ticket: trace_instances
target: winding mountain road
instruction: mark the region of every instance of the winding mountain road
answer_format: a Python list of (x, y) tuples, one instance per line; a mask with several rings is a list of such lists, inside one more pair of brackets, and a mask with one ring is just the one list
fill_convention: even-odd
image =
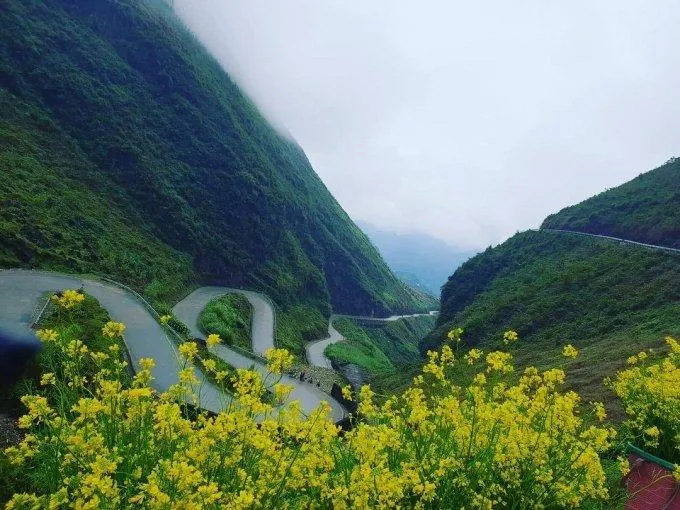
[[(176, 347), (165, 331), (137, 296), (115, 285), (80, 277), (40, 271), (18, 270), (1, 270), (0, 275), (0, 324), (4, 328), (23, 333), (30, 333), (31, 319), (36, 305), (44, 293), (71, 288), (82, 288), (87, 293), (95, 297), (109, 313), (112, 319), (126, 324), (125, 340), (135, 371), (139, 371), (139, 359), (146, 357), (153, 358), (156, 363), (152, 385), (157, 391), (163, 391), (178, 382), (178, 373), (183, 364)], [(204, 287), (197, 290), (175, 306), (175, 315), (188, 325), (195, 336), (202, 336), (197, 324), (199, 313), (212, 298), (232, 292), (242, 293), (254, 307), (253, 324), (254, 346), (259, 353), (274, 345), (273, 327), (274, 312), (268, 300), (257, 293), (218, 287)], [(295, 386), (290, 398), (299, 400), (305, 412), (309, 412), (322, 401), (330, 403), (333, 421), (339, 421), (346, 415), (343, 407), (336, 401), (315, 387), (284, 375), (283, 382)], [(211, 384), (198, 369), (197, 374), (200, 382), (199, 407), (214, 412), (219, 412), (232, 402), (232, 398)], [(235, 351), (221, 344), (214, 352), (232, 366), (243, 368), (252, 368), (267, 375), (265, 364)]]
[[(238, 293), (244, 295), (253, 306), (252, 333), (253, 351), (262, 354), (267, 349), (274, 346), (274, 311), (270, 301), (259, 293), (223, 287), (202, 287), (193, 292), (174, 307), (173, 312), (175, 316), (189, 327), (192, 336), (199, 338), (204, 336), (198, 325), (198, 320), (200, 313), (210, 300), (229, 293)], [(281, 382), (293, 385), (294, 389), (289, 398), (300, 402), (305, 412), (309, 412), (317, 406), (322, 400), (330, 404), (334, 421), (340, 421), (345, 415), (344, 408), (335, 400), (315, 386), (284, 375)], [(264, 377), (268, 373), (263, 363), (232, 349), (225, 345), (219, 345), (213, 348), (213, 352), (227, 363), (237, 368), (250, 368), (260, 372)]]
[(588, 233), (561, 229), (556, 229), (543, 228), (536, 230), (538, 231), (576, 235), (609, 240), (642, 247), (676, 253), (680, 253), (680, 249), (664, 246), (645, 243), (611, 236)]
[[(30, 332), (32, 314), (43, 293), (72, 288), (82, 288), (87, 293), (95, 297), (109, 313), (112, 319), (126, 324), (125, 340), (135, 372), (139, 370), (139, 359), (147, 357), (154, 358), (156, 365), (153, 372), (154, 378), (151, 384), (157, 391), (164, 391), (173, 384), (178, 383), (178, 373), (182, 366), (175, 344), (167, 335), (163, 328), (135, 296), (116, 286), (89, 279), (46, 272), (22, 270), (2, 270), (0, 274), (0, 323), (3, 327), (24, 333)], [(200, 407), (213, 412), (218, 412), (231, 402), (231, 398), (205, 379), (201, 371), (196, 372), (201, 383), (199, 399)]]
[(406, 318), (436, 315), (437, 311), (432, 311), (426, 314), (395, 315), (385, 318), (380, 318), (364, 316), (332, 315), (329, 321), (329, 337), (306, 344), (306, 356), (309, 363), (315, 366), (331, 369), (332, 364), (329, 358), (324, 354), (325, 350), (328, 346), (346, 340), (334, 327), (333, 322), (335, 318), (350, 318), (358, 321), (379, 323), (386, 322), (390, 322)]
[[(39, 271), (12, 269), (0, 271), (0, 326), (26, 334), (30, 332), (32, 314), (42, 295), (47, 292), (82, 287), (84, 291), (98, 299), (114, 320), (122, 322), (127, 326), (125, 340), (135, 371), (139, 370), (139, 360), (147, 356), (155, 360), (153, 387), (161, 392), (178, 382), (178, 373), (183, 363), (173, 342), (139, 297), (115, 285), (82, 277)], [(202, 334), (198, 326), (198, 317), (209, 301), (222, 295), (236, 293), (245, 296), (253, 307), (252, 342), (253, 353), (260, 356), (269, 348), (274, 346), (275, 311), (270, 300), (257, 292), (221, 287), (202, 287), (193, 292), (174, 307), (173, 313), (187, 325), (194, 336), (201, 338)], [(334, 315), (329, 322), (329, 337), (307, 344), (306, 353), (309, 364), (332, 369), (330, 360), (323, 354), (327, 346), (345, 340), (333, 325), (333, 319), (344, 317), (370, 322), (388, 322), (410, 317), (424, 316), (429, 314), (410, 314), (383, 318)], [(308, 413), (323, 400), (331, 405), (333, 419), (339, 422), (346, 414), (339, 403), (316, 387), (285, 375), (282, 381), (295, 386), (290, 398), (299, 400), (304, 410)], [(196, 371), (201, 385), (198, 404), (207, 411), (218, 412), (233, 401), (206, 379), (201, 372)], [(264, 375), (268, 374), (265, 364), (255, 356), (248, 356), (224, 345), (218, 345), (214, 353), (234, 367), (255, 369)], [(639, 242), (610, 236), (558, 229), (539, 229), (547, 232), (585, 236), (676, 253), (680, 253), (680, 249)]]

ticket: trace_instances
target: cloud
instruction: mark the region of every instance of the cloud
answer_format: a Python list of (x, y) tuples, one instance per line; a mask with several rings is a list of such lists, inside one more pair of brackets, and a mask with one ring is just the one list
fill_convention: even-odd
[(350, 215), (396, 231), (423, 231), (462, 248), (480, 248), (498, 242), (518, 230), (536, 227), (547, 214), (621, 183), (677, 154), (680, 135), (680, 102), (675, 98), (680, 85), (680, 48), (676, 28), (680, 4), (663, 0), (657, 2), (618, 0), (560, 2), (552, 0), (462, 2), (387, 0), (287, 0), (174, 0), (181, 17), (276, 125), (283, 126), (303, 146), (319, 175)]

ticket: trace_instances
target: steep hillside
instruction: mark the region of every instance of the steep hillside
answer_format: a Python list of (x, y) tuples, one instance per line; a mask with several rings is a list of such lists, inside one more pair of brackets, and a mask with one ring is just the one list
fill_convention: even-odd
[(330, 345), (325, 352), (328, 357), (341, 366), (352, 365), (350, 369), (342, 370), (345, 374), (357, 372), (352, 382), (359, 383), (372, 382), (378, 377), (382, 379), (403, 372), (406, 367), (417, 365), (421, 358), (418, 348), (419, 343), (435, 325), (435, 317), (426, 315), (385, 322), (372, 322), (360, 321), (348, 318), (335, 318), (334, 325), (347, 341)]
[(645, 348), (662, 345), (664, 335), (680, 335), (680, 255), (574, 235), (538, 231), (518, 234), (497, 247), (488, 249), (464, 264), (453, 274), (443, 289), (441, 314), (436, 328), (421, 346), (423, 350), (440, 344), (449, 328), (462, 327), (465, 331), (464, 338), (468, 344), (479, 344), (487, 348), (499, 345), (504, 331), (514, 328), (521, 338), (515, 353), (520, 364), (553, 365), (560, 360), (561, 346), (571, 343), (583, 350), (583, 355), (572, 367), (572, 380), (588, 396), (599, 396), (601, 379), (623, 363), (627, 357)]
[(328, 314), (331, 306), (340, 313), (379, 314), (424, 308), (421, 298), (396, 279), (366, 237), (352, 222), (316, 176), (300, 146), (276, 133), (252, 104), (161, 1), (120, 0), (4, 0), (0, 15), (0, 137), (2, 182), (0, 186), (0, 263), (5, 266), (17, 265), (110, 273), (155, 296), (169, 296), (196, 276), (202, 280), (254, 287), (267, 292), (284, 308), (305, 304)]
[(449, 275), (461, 264), (475, 254), (473, 251), (456, 250), (441, 240), (421, 233), (413, 234), (400, 234), (379, 228), (367, 222), (359, 221), (358, 224), (377, 248), (391, 269), (404, 281), (435, 296), (439, 296), (442, 286), (446, 281)]
[(391, 371), (398, 367), (414, 363), (420, 358), (418, 344), (432, 328), (435, 322), (434, 316), (426, 315), (417, 317), (408, 317), (394, 321), (370, 323), (347, 318), (336, 319), (333, 323), (335, 327), (348, 341), (330, 345), (326, 351), (326, 355), (333, 360), (342, 363), (354, 363), (368, 372), (378, 372)]
[(608, 235), (648, 243), (680, 248), (680, 159), (674, 158), (664, 165), (646, 173), (618, 187), (608, 190), (577, 205), (565, 209), (548, 217), (543, 223), (542, 228), (561, 229)]

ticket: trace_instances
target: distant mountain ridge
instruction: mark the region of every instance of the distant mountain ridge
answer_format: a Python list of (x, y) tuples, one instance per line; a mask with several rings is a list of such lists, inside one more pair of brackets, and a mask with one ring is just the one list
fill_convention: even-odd
[(278, 134), (162, 0), (5, 0), (0, 11), (0, 165), (0, 265), (42, 267), (66, 270), (105, 272), (132, 285), (153, 298), (164, 299), (181, 294), (187, 283), (198, 280), (254, 288), (267, 293), (282, 307), (308, 305), (329, 315), (331, 307), (339, 312), (388, 314), (429, 308), (420, 295), (399, 281), (321, 182), (298, 145)]
[(477, 252), (471, 251), (457, 250), (441, 240), (423, 233), (415, 233), (401, 234), (380, 228), (368, 222), (358, 220), (357, 225), (361, 228), (376, 247), (392, 270), (401, 278), (412, 286), (419, 288), (433, 295), (438, 296), (449, 275), (461, 264)]
[[(465, 342), (491, 349), (500, 346), (504, 331), (514, 329), (521, 338), (511, 351), (521, 365), (555, 366), (563, 362), (561, 348), (570, 342), (583, 352), (573, 369), (572, 382), (588, 398), (609, 400), (613, 396), (602, 388), (602, 379), (624, 365), (627, 357), (649, 348), (663, 349), (663, 337), (680, 335), (680, 255), (610, 240), (553, 231), (540, 230), (520, 233), (472, 258), (455, 271), (442, 290), (440, 315), (435, 328), (421, 344), (421, 351), (440, 346), (451, 327), (463, 327)], [(672, 247), (680, 246), (680, 161), (672, 161), (629, 182), (548, 217), (542, 227), (600, 234)]]
[(578, 204), (564, 209), (555, 214), (548, 216), (542, 224), (542, 228), (561, 229), (607, 235), (641, 242), (678, 248), (680, 244), (680, 159), (673, 158), (665, 164), (653, 170), (642, 174), (625, 184), (603, 192)]

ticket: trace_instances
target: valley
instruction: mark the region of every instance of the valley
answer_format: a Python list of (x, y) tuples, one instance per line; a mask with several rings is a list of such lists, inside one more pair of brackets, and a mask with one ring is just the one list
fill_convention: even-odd
[[(521, 143), (491, 126), (510, 113), (494, 80), (492, 93), (501, 113), (489, 120), (480, 109), (457, 130), (446, 130), (452, 114), (434, 98), (409, 119), (407, 105), (438, 90), (402, 75), (406, 60), (361, 70), (381, 92), (366, 101), (348, 60), (298, 49), (285, 71), (272, 66), (269, 86), (288, 91), (296, 122), (307, 111), (292, 99), (300, 88), (316, 109), (303, 148), (246, 84), (259, 59), (233, 70), (215, 57), (177, 14), (192, 7), (162, 0), (4, 0), (0, 13), (0, 367), (10, 367), (0, 375), (0, 503), (8, 509), (117, 508), (294, 508), (549, 508), (675, 508), (680, 488), (680, 158), (631, 178), (630, 168), (604, 168), (596, 189), (580, 172), (565, 173), (573, 133), (524, 157), (523, 148), (547, 127), (537, 123)], [(329, 61), (335, 64), (325, 83), (344, 86), (329, 108), (312, 79)], [(293, 90), (285, 80), (306, 57), (315, 64)], [(389, 55), (407, 41), (384, 41), (361, 55)], [(586, 151), (572, 159), (580, 165), (600, 164), (607, 156)], [(560, 167), (575, 188), (562, 191), (551, 179)], [(427, 153), (418, 153), (416, 137), (435, 128), (426, 141)], [(395, 86), (397, 107), (377, 107)], [(477, 129), (481, 140), (465, 144), (465, 135)], [(628, 182), (606, 189), (604, 184), (625, 175)], [(255, 35), (264, 41), (283, 21)], [(536, 203), (518, 204), (513, 194), (529, 196)], [(625, 137), (597, 148), (624, 146)], [(322, 135), (330, 126), (339, 133), (330, 140)], [(550, 167), (538, 169), (550, 148)], [(404, 234), (376, 224), (402, 226)], [(540, 178), (523, 174), (531, 166)], [(383, 179), (387, 166), (396, 178)]]

